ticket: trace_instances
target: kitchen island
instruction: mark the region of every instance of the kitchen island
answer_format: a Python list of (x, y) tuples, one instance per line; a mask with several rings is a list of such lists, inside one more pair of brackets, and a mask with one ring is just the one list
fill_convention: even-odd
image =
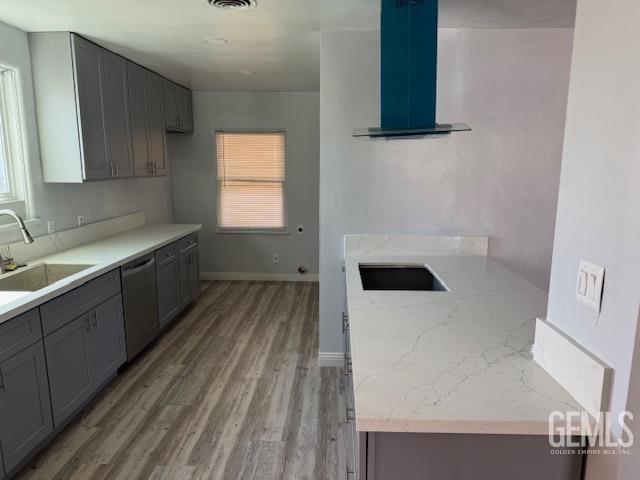
[[(535, 319), (545, 315), (547, 293), (486, 256), (486, 242), (478, 237), (378, 237), (347, 236), (345, 240), (345, 264), (348, 317), (347, 371), (351, 373), (353, 405), (348, 406), (348, 416), (355, 420), (354, 473), (367, 480), (391, 478), (392, 471), (399, 478), (440, 479), (472, 478), (516, 478), (577, 479), (580, 473), (581, 456), (553, 456), (548, 441), (548, 419), (551, 412), (581, 411), (581, 406), (548, 373), (535, 363), (530, 352), (534, 337)], [(433, 291), (365, 290), (359, 270), (364, 265), (395, 265), (425, 267), (444, 288)]]

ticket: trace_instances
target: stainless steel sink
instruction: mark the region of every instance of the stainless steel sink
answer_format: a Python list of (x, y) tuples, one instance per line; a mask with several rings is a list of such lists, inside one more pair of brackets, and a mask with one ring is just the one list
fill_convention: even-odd
[(36, 291), (74, 274), (94, 266), (89, 264), (64, 264), (42, 263), (8, 275), (0, 277), (0, 291)]

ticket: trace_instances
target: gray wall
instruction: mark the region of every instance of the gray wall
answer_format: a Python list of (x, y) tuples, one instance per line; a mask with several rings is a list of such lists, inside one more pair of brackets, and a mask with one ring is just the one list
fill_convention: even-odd
[(550, 268), (571, 51), (572, 29), (479, 30), (473, 29), (440, 29), (438, 121), (468, 121), (474, 131), (436, 139), (377, 141), (351, 138), (353, 127), (379, 126), (379, 31), (323, 30), (321, 37), (321, 75), (320, 326), (320, 352), (334, 352), (343, 350), (340, 317), (345, 293), (340, 266), (343, 256), (342, 237), (347, 233), (485, 234), (490, 236), (490, 255), (543, 288), (547, 286)]
[[(611, 407), (614, 415), (626, 409), (634, 348), (640, 348), (635, 340), (640, 302), (638, 275), (640, 267), (640, 218), (637, 211), (640, 200), (640, 138), (639, 134), (640, 116), (640, 51), (637, 46), (640, 5), (636, 0), (623, 0), (607, 5), (591, 0), (580, 0), (578, 4), (562, 166), (557, 221), (549, 299), (548, 319), (615, 369)], [(605, 286), (601, 314), (596, 313), (577, 301), (575, 295), (577, 274), (580, 258), (605, 267)], [(640, 363), (636, 363), (635, 375), (640, 377)], [(636, 443), (640, 437), (640, 432), (636, 426)], [(638, 399), (632, 396), (631, 401), (640, 406)], [(615, 478), (611, 474), (596, 478)], [(620, 434), (620, 428), (615, 428), (613, 433)]]
[[(170, 178), (133, 179), (79, 184), (44, 184), (42, 178), (33, 90), (32, 76), (27, 33), (0, 22), (0, 64), (18, 69), (19, 73), (19, 86), (22, 99), (22, 118), (26, 135), (24, 139), (27, 159), (31, 201), (34, 217), (43, 221), (39, 224), (28, 227), (35, 236), (46, 233), (46, 220), (53, 220), (57, 231), (68, 229), (77, 226), (77, 215), (84, 215), (87, 223), (138, 211), (145, 211), (148, 223), (166, 223), (172, 221), (172, 199)], [(2, 231), (0, 235), (0, 243), (6, 243), (18, 239), (12, 231)], [(75, 125), (61, 125), (60, 128), (75, 128)]]
[[(296, 274), (298, 264), (306, 265), (312, 275), (318, 273), (318, 224), (319, 94), (315, 92), (274, 93), (254, 92), (194, 92), (194, 135), (189, 138), (170, 135), (169, 142), (174, 194), (175, 219), (179, 222), (203, 223), (201, 235), (201, 271), (206, 272), (232, 272), (274, 274)], [(221, 128), (255, 129), (282, 128), (286, 130), (287, 213), (291, 235), (222, 234), (216, 233), (216, 193), (215, 130)], [(294, 232), (297, 223), (305, 226), (304, 235), (299, 235)], [(278, 253), (281, 259), (276, 265), (272, 261), (272, 253)]]

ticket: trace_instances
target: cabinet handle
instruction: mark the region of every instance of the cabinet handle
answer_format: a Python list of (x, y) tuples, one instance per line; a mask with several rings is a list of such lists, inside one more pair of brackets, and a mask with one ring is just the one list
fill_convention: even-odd
[(2, 390), (2, 392), (6, 392), (5, 377), (2, 369), (0, 369), (0, 390)]
[(350, 422), (354, 420), (354, 415), (353, 415), (355, 412), (354, 408), (348, 407), (347, 405), (345, 413), (346, 422)]
[(355, 471), (347, 467), (346, 470), (346, 479), (348, 480), (355, 479)]
[(98, 325), (97, 316), (97, 311), (96, 313), (95, 311), (91, 313), (91, 329), (92, 331), (95, 327), (97, 330)]
[(88, 316), (85, 320), (86, 325), (85, 330), (87, 332), (91, 332), (92, 328), (91, 326), (91, 322), (89, 317)]

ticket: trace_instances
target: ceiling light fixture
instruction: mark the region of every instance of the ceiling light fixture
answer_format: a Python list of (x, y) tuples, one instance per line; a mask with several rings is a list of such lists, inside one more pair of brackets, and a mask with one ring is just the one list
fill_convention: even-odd
[(220, 37), (206, 37), (203, 39), (203, 43), (204, 42), (211, 45), (219, 46), (223, 46), (229, 44), (229, 42), (227, 39)]
[(218, 8), (230, 10), (246, 10), (250, 9), (255, 8), (256, 4), (256, 0), (207, 0), (210, 6), (214, 6)]

